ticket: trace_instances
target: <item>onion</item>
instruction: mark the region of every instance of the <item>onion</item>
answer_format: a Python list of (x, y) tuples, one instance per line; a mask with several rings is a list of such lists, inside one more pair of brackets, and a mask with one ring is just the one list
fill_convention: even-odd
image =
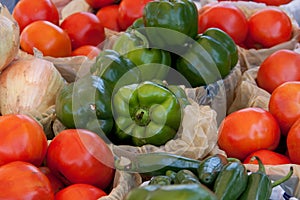
[(0, 3), (0, 71), (1, 71), (9, 65), (13, 60), (16, 56), (18, 52), (20, 43), (19, 36), (20, 36), (18, 23), (14, 20), (8, 9)]
[(65, 81), (52, 62), (35, 57), (30, 57), (13, 61), (6, 69), (4, 69), (0, 75), (0, 111), (2, 115), (6, 114), (17, 113), (29, 114), (34, 117), (46, 112), (49, 107), (55, 105), (56, 96), (58, 92), (65, 83)]

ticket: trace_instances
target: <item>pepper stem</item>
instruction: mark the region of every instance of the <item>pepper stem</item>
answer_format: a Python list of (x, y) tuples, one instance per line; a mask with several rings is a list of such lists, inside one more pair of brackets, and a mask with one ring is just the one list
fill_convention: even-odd
[(288, 180), (292, 176), (293, 172), (293, 168), (291, 165), (289, 173), (284, 177), (273, 182), (272, 184), (272, 188), (279, 185), (284, 182)]
[(141, 108), (139, 108), (136, 113), (135, 115), (135, 119), (134, 119), (137, 124), (141, 126), (147, 126), (151, 120), (150, 119), (149, 113), (148, 110)]

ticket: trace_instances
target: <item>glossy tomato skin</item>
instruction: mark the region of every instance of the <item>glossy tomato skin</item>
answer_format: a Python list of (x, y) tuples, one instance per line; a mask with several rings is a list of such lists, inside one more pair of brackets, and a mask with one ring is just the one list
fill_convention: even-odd
[(59, 23), (59, 14), (57, 9), (54, 3), (50, 0), (20, 0), (16, 5), (13, 10), (12, 14), (14, 18), (18, 23), (20, 28), (20, 32), (29, 24), (35, 21), (41, 20), (45, 20), (55, 24), (56, 25), (60, 24)]
[(52, 192), (53, 190), (54, 194), (61, 190), (61, 189), (65, 188), (65, 186), (62, 181), (57, 178), (51, 171), (47, 166), (42, 166), (40, 167), (39, 168), (39, 169), (42, 173), (46, 175), (48, 179), (49, 180), (52, 187)]
[(86, 45), (90, 45), (97, 46), (101, 44), (104, 41), (105, 37), (104, 27), (103, 27), (98, 18), (95, 14), (88, 12), (77, 12), (70, 15), (63, 20), (60, 26), (61, 28), (67, 32), (71, 40), (73, 50), (81, 46)]
[(147, 3), (152, 1), (154, 0), (122, 0), (119, 5), (119, 14), (118, 23), (120, 27), (121, 31), (123, 31), (127, 29), (130, 25), (132, 25), (135, 20), (141, 17), (142, 17), (144, 8)]
[(198, 21), (198, 33), (203, 33), (207, 28), (214, 27), (219, 28), (224, 31), (232, 37), (236, 44), (242, 44), (246, 38), (248, 30), (248, 21), (244, 13), (239, 8), (234, 5), (227, 2), (221, 2), (219, 3), (212, 4), (208, 7), (206, 7), (204, 11), (199, 10)]
[(293, 164), (300, 164), (300, 144), (299, 146), (300, 140), (300, 118), (298, 118), (291, 127), (287, 135), (287, 146), (288, 154), (290, 159)]
[(290, 19), (287, 14), (283, 11), (279, 9), (275, 8), (268, 7), (260, 10), (254, 13), (249, 17), (248, 21), (249, 27), (249, 31), (248, 36), (252, 38), (253, 41), (260, 44), (265, 48), (269, 48), (278, 44), (288, 41), (292, 36), (293, 27)]
[(111, 151), (103, 140), (99, 136), (92, 132), (81, 129), (68, 129), (59, 133), (51, 142), (48, 148), (46, 159), (47, 165), (54, 175), (58, 177), (67, 185), (78, 183), (84, 183), (93, 185), (102, 189), (107, 188), (111, 183), (114, 177), (114, 159)]
[(86, 56), (90, 59), (92, 59), (96, 57), (101, 51), (98, 47), (91, 45), (84, 45), (80, 47), (77, 47), (79, 48), (73, 50), (71, 54), (71, 56)]
[(99, 198), (107, 195), (104, 191), (92, 185), (86, 184), (73, 184), (69, 186), (56, 193), (55, 198), (55, 200), (95, 200)]
[(119, 4), (112, 4), (114, 5), (109, 5), (102, 8), (97, 11), (96, 15), (99, 19), (103, 27), (119, 32), (121, 30), (118, 23), (119, 13)]
[(0, 199), (4, 199), (9, 200), (9, 199), (18, 200), (31, 200), (35, 199), (42, 200), (54, 200), (54, 194), (52, 190), (51, 185), (47, 177), (35, 166), (29, 163), (21, 161), (14, 161), (0, 167)]
[(257, 77), (257, 83), (259, 87), (271, 93), (275, 90), (274, 89), (283, 83), (289, 81), (300, 81), (300, 72), (299, 68), (300, 64), (300, 54), (294, 51), (286, 49), (281, 49), (273, 53), (264, 60), (261, 64), (258, 70)]
[(300, 90), (300, 82), (298, 81), (289, 81), (282, 84), (275, 89), (272, 93), (269, 102), (269, 110), (276, 119), (281, 129), (281, 133), (285, 136), (286, 136), (290, 128), (300, 115), (300, 106), (299, 102)]
[(14, 161), (23, 161), (31, 163), (36, 166), (40, 166), (44, 160), (48, 146), (47, 139), (42, 127), (33, 119), (26, 115), (16, 114), (9, 114), (1, 116), (0, 117), (0, 166), (8, 163)]
[(243, 160), (250, 154), (260, 149), (265, 149), (274, 150), (278, 146), (280, 139), (280, 129), (275, 119), (272, 114), (261, 108), (257, 108), (251, 107), (238, 110), (226, 116), (222, 122), (219, 129), (219, 136), (218, 143), (220, 148), (224, 150), (227, 154), (227, 156), (237, 158)]
[(252, 0), (255, 2), (260, 3), (264, 3), (269, 6), (278, 6), (290, 3), (292, 0)]
[(277, 152), (265, 149), (261, 149), (252, 153), (248, 156), (246, 158), (243, 162), (245, 164), (258, 164), (257, 160), (251, 161), (251, 158), (254, 156), (258, 156), (261, 160), (264, 165), (276, 165), (287, 164), (291, 164), (290, 158), (285, 155), (278, 153)]
[(67, 33), (63, 31), (60, 27), (49, 22), (41, 20), (42, 21), (36, 21), (27, 26), (22, 32), (20, 36), (20, 45), (21, 49), (30, 54), (33, 54), (33, 48), (36, 48), (43, 53), (44, 56), (61, 57), (66, 57), (71, 55), (72, 48), (71, 45), (71, 41)]
[(92, 8), (97, 9), (108, 6), (114, 4), (116, 4), (120, 2), (120, 0), (85, 0)]

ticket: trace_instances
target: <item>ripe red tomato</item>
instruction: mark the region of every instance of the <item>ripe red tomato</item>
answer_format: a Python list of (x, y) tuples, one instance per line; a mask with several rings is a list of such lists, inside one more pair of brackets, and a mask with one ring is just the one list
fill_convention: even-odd
[(97, 9), (108, 6), (114, 4), (118, 3), (122, 0), (85, 0), (92, 8)]
[(112, 153), (108, 146), (99, 136), (92, 132), (81, 129), (68, 129), (59, 133), (51, 142), (48, 148), (46, 159), (47, 165), (54, 175), (59, 178), (67, 185), (78, 183), (84, 183), (93, 185), (102, 189), (107, 188), (111, 183), (114, 177), (114, 158)]
[(0, 166), (8, 163), (14, 161), (23, 161), (31, 163), (39, 167), (43, 161), (45, 157), (48, 145), (46, 136), (40, 124), (33, 119), (26, 115), (16, 114), (8, 114), (6, 115), (0, 116)]
[(41, 20), (45, 20), (53, 23), (57, 25), (59, 24), (59, 14), (57, 9), (54, 3), (50, 0), (22, 0), (17, 3), (13, 10), (12, 15), (19, 25), (21, 31), (29, 24), (35, 21)]
[(292, 33), (293, 27), (290, 19), (288, 15), (283, 11), (277, 8), (266, 7), (254, 13), (250, 16), (248, 20), (249, 28), (248, 36), (255, 42), (261, 44), (263, 47), (268, 48), (281, 43), (288, 41), (292, 37)]
[(246, 158), (243, 162), (245, 164), (256, 164), (258, 163), (257, 160), (252, 161), (251, 158), (254, 156), (258, 156), (261, 160), (264, 165), (274, 165), (289, 164), (291, 163), (290, 158), (285, 155), (278, 153), (277, 152), (265, 149), (261, 149), (252, 153), (248, 156)]
[(51, 23), (47, 21), (35, 21), (26, 27), (22, 32), (20, 36), (20, 45), (21, 49), (30, 54), (33, 54), (33, 49), (34, 47), (43, 53), (44, 56), (63, 57), (70, 56), (72, 50), (71, 45), (71, 41), (67, 33), (63, 31), (60, 27)]
[(119, 13), (119, 4), (116, 4), (112, 5), (106, 6), (102, 8), (97, 11), (96, 15), (99, 19), (103, 27), (119, 32), (120, 30), (120, 28), (118, 23)]
[(121, 31), (125, 30), (131, 25), (132, 25), (135, 20), (141, 17), (142, 17), (144, 8), (147, 3), (154, 0), (122, 0), (119, 5), (119, 14), (118, 23), (120, 27)]
[(300, 164), (300, 144), (299, 146), (300, 140), (300, 118), (298, 118), (291, 127), (287, 135), (287, 148), (289, 157), (292, 163), (296, 164)]
[(90, 45), (97, 46), (101, 44), (104, 40), (105, 39), (105, 35), (104, 28), (100, 22), (100, 21), (96, 15), (90, 12), (77, 12), (70, 15), (63, 20), (60, 26), (61, 28), (67, 32), (71, 40), (73, 50), (81, 46), (86, 45)]
[(236, 44), (241, 44), (246, 38), (248, 30), (248, 22), (246, 17), (244, 13), (239, 8), (234, 5), (227, 2), (222, 2), (218, 3), (212, 4), (202, 12), (200, 7), (199, 11), (198, 20), (198, 33), (203, 33), (207, 28), (214, 27), (219, 28), (225, 32), (232, 37)]
[(54, 200), (54, 194), (52, 190), (51, 185), (48, 179), (38, 168), (31, 164), (26, 162), (19, 161), (15, 161), (4, 165), (0, 167), (0, 199), (29, 199), (50, 200)]
[(59, 191), (55, 196), (55, 200), (95, 200), (99, 198), (108, 195), (102, 190), (92, 185), (86, 184), (73, 184)]
[(219, 129), (219, 136), (218, 143), (220, 148), (226, 152), (227, 156), (237, 158), (243, 160), (250, 154), (257, 150), (264, 149), (274, 150), (278, 146), (280, 139), (280, 130), (278, 125), (275, 119), (272, 114), (261, 108), (257, 108), (251, 107), (249, 108), (245, 108), (232, 113), (226, 116), (222, 122)]
[(42, 173), (46, 175), (49, 180), (52, 187), (52, 192), (53, 190), (54, 194), (61, 190), (61, 189), (65, 188), (65, 186), (62, 181), (61, 181), (53, 174), (49, 168), (45, 166), (41, 166), (40, 168), (39, 166), (39, 169)]
[(71, 55), (74, 56), (86, 56), (90, 59), (96, 58), (95, 57), (99, 54), (101, 50), (98, 47), (90, 45), (84, 45), (80, 47), (79, 47), (76, 49), (72, 51)]
[(277, 87), (281, 84), (288, 81), (300, 81), (300, 72), (299, 68), (300, 64), (300, 54), (292, 50), (282, 49), (283, 50), (278, 50), (266, 58), (261, 64), (258, 70), (257, 77), (257, 82), (258, 86), (270, 93)]
[(261, 3), (265, 3), (266, 5), (273, 6), (278, 6), (290, 3), (292, 0), (253, 0), (254, 2)]
[(289, 130), (292, 125), (300, 116), (300, 106), (299, 102), (300, 92), (300, 82), (298, 81), (289, 81), (282, 84), (275, 89), (271, 95), (269, 102), (269, 110), (276, 119), (281, 129), (281, 133), (285, 136), (286, 136)]

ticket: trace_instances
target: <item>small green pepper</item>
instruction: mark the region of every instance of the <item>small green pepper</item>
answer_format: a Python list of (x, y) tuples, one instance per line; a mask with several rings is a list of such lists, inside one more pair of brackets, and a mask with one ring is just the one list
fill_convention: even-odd
[(146, 81), (139, 84), (128, 85), (120, 88), (113, 97), (112, 105), (116, 127), (115, 134), (112, 139), (119, 139), (114, 141), (119, 144), (123, 144), (128, 142), (136, 146), (141, 146), (146, 144), (150, 144), (158, 146), (164, 144), (176, 135), (181, 123), (182, 115), (181, 105), (174, 93), (162, 86), (153, 82)]
[(228, 162), (227, 158), (223, 155), (219, 154), (215, 154), (207, 157), (203, 160), (202, 160), (198, 169), (198, 177), (201, 183), (205, 184), (207, 186), (212, 187), (218, 175), (223, 168)]
[(170, 177), (166, 175), (160, 175), (158, 176), (154, 176), (150, 179), (149, 184), (150, 185), (170, 185), (172, 184), (172, 180), (171, 177)]
[(217, 200), (217, 198), (215, 194), (205, 186), (200, 184), (176, 184), (172, 185), (166, 185), (162, 186), (158, 185), (149, 185), (141, 187), (138, 187), (133, 189), (126, 195), (125, 200), (180, 200)]
[(195, 174), (189, 170), (185, 169), (181, 169), (183, 170), (178, 171), (175, 176), (175, 184), (187, 184), (196, 183), (200, 184), (200, 182)]
[(284, 177), (280, 179), (275, 181), (272, 183), (271, 179), (268, 176), (265, 171), (265, 168), (262, 162), (259, 158), (255, 156), (252, 158), (257, 160), (259, 165), (259, 169), (257, 171), (250, 174), (248, 180), (247, 188), (239, 198), (239, 200), (269, 200), (272, 193), (272, 188), (286, 181), (292, 176), (293, 172), (293, 167), (291, 167), (289, 173)]
[(239, 161), (236, 161), (232, 162), (228, 162), (223, 168), (217, 177), (214, 184), (213, 190), (219, 200), (236, 200), (245, 190), (247, 186), (248, 179), (248, 175), (245, 166)]

